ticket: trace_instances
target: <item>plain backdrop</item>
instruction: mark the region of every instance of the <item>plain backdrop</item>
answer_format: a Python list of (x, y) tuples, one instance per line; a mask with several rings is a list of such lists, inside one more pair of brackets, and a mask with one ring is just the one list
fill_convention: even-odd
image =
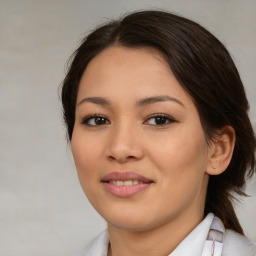
[[(255, 128), (256, 114), (256, 46), (256, 0), (175, 0), (92, 0), (0, 0), (0, 256), (66, 256), (71, 255), (78, 250), (105, 227), (104, 222), (87, 201), (79, 184), (70, 149), (66, 141), (62, 120), (61, 105), (58, 95), (58, 88), (65, 74), (65, 63), (86, 33), (101, 23), (113, 18), (117, 18), (130, 11), (150, 8), (167, 10), (195, 20), (215, 34), (229, 49), (239, 70), (246, 89), (251, 106), (250, 115)], [(256, 184), (255, 177), (246, 190), (252, 196), (245, 199), (243, 204), (237, 206), (239, 217), (247, 235), (256, 241)]]

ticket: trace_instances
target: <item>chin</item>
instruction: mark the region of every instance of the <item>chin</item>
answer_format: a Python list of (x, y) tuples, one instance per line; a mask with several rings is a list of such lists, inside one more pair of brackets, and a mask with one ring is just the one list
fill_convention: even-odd
[(133, 210), (132, 214), (131, 212), (125, 212), (127, 213), (121, 215), (117, 214), (112, 214), (109, 216), (102, 217), (107, 221), (109, 227), (111, 226), (118, 229), (121, 229), (129, 231), (140, 232), (151, 230), (156, 228), (160, 226), (164, 223), (165, 223), (168, 218), (162, 217), (164, 218), (157, 219), (154, 217), (159, 216), (155, 213), (151, 212), (151, 216), (147, 213), (144, 212), (143, 214), (139, 213), (136, 214)]
[(145, 230), (149, 228), (151, 222), (149, 218), (147, 217), (145, 218), (146, 215), (144, 214), (142, 215), (134, 213), (128, 212), (126, 210), (126, 213), (120, 214), (109, 214), (109, 216), (101, 216), (107, 221), (108, 225), (112, 226), (119, 229), (123, 229), (133, 231), (141, 231)]
[(146, 224), (148, 223), (135, 222), (133, 221), (129, 222), (117, 221), (116, 220), (112, 222), (107, 221), (108, 225), (108, 226), (112, 226), (116, 228), (116, 229), (120, 229), (129, 231), (140, 232), (145, 231), (151, 229), (150, 225)]

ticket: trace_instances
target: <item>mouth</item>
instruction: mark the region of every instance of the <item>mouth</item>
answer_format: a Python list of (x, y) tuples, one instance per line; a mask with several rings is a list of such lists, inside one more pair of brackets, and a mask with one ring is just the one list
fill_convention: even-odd
[(136, 173), (132, 172), (113, 172), (104, 176), (101, 180), (101, 182), (107, 192), (117, 197), (131, 197), (141, 192), (150, 187), (150, 185), (155, 182), (154, 181)]
[(139, 184), (143, 184), (143, 182), (136, 180), (124, 180), (126, 181), (118, 180), (111, 180), (108, 182), (117, 186), (130, 186)]

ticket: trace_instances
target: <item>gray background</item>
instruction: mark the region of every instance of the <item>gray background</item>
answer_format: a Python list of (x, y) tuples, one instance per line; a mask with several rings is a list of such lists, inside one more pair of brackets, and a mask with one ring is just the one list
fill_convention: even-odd
[[(58, 96), (58, 87), (64, 77), (66, 61), (86, 32), (110, 18), (118, 17), (126, 12), (138, 9), (153, 8), (160, 8), (180, 14), (199, 22), (223, 41), (231, 53), (243, 79), (251, 106), (250, 114), (255, 128), (256, 114), (256, 70), (256, 0), (165, 0), (160, 1), (132, 0), (83, 0), (44, 0), (0, 0), (0, 130), (0, 256), (38, 256), (42, 255), (55, 256), (68, 256), (79, 249), (101, 230), (105, 227), (105, 223), (90, 206), (80, 188), (70, 150), (65, 139), (65, 132), (61, 119), (61, 105)], [(252, 196), (237, 208), (238, 214), (248, 236), (256, 241), (256, 182), (254, 177), (247, 190)]]

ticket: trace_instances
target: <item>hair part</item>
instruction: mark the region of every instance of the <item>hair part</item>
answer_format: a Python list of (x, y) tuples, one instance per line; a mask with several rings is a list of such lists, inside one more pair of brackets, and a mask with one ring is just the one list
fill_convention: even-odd
[(252, 177), (255, 171), (255, 148), (256, 142), (253, 130), (248, 115), (249, 106), (241, 79), (234, 63), (229, 53), (222, 43), (208, 31), (198, 24), (190, 20), (170, 13), (159, 11), (141, 11), (130, 14), (119, 20), (110, 22), (97, 28), (83, 40), (80, 46), (73, 54), (70, 63), (69, 69), (62, 85), (62, 93), (63, 115), (67, 130), (69, 140), (71, 140), (75, 121), (75, 113), (77, 96), (80, 80), (89, 62), (102, 51), (112, 45), (135, 48), (142, 47), (152, 47), (162, 53), (176, 78), (182, 87), (191, 97), (198, 111), (205, 135), (208, 140), (213, 139), (217, 131), (228, 124), (234, 128), (236, 135), (236, 143), (231, 161), (227, 169), (222, 174), (215, 176), (210, 176), (206, 199), (205, 214), (212, 212), (221, 219), (226, 227), (243, 234), (243, 230), (236, 215), (233, 204), (236, 195), (246, 195), (244, 191), (246, 179)]

